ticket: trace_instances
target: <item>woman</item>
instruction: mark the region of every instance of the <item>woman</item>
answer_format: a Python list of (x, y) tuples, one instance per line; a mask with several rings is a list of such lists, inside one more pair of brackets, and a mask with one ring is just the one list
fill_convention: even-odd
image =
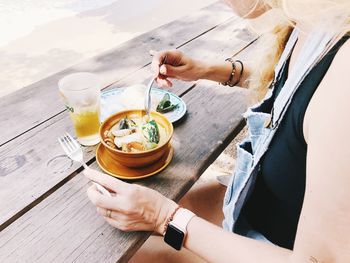
[(167, 51), (155, 53), (152, 65), (159, 86), (171, 86), (171, 78), (186, 80), (209, 79), (229, 86), (248, 83), (261, 97), (264, 93), (265, 99), (245, 113), (250, 136), (238, 147), (238, 157), (234, 173), (226, 189), (217, 183), (191, 190), (181, 202), (184, 208), (155, 191), (136, 185), (131, 185), (91, 170), (85, 172), (89, 178), (109, 188), (116, 193), (113, 197), (102, 196), (93, 186), (88, 189), (88, 196), (97, 207), (97, 211), (113, 226), (126, 231), (141, 230), (154, 231), (161, 235), (165, 233), (167, 242), (174, 247), (183, 245), (184, 249), (178, 252), (165, 244), (160, 237), (151, 237), (133, 258), (134, 262), (335, 262), (350, 262), (350, 142), (348, 138), (350, 105), (348, 101), (350, 97), (350, 71), (346, 64), (350, 56), (350, 45), (346, 32), (350, 32), (350, 4), (348, 0), (303, 0), (246, 1), (232, 0), (226, 2), (239, 14), (246, 17), (256, 17), (270, 9), (280, 10), (288, 19), (277, 24), (272, 32), (262, 37), (260, 46), (266, 46), (265, 57), (254, 68), (246, 62), (233, 59), (217, 64), (208, 64), (194, 60), (177, 51)]

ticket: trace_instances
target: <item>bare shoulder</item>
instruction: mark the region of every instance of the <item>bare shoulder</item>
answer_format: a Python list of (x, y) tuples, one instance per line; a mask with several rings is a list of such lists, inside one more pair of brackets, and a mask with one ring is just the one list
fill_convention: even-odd
[(318, 166), (312, 174), (318, 176), (326, 171), (330, 174), (337, 174), (339, 180), (342, 175), (344, 180), (350, 188), (350, 178), (348, 175), (350, 172), (350, 141), (349, 137), (350, 123), (350, 68), (348, 64), (350, 56), (350, 41), (346, 41), (339, 50), (327, 72), (308, 105), (304, 121), (304, 134), (308, 144), (308, 153), (307, 151), (308, 164), (312, 163)]
[(343, 123), (345, 117), (350, 121), (348, 117), (350, 113), (350, 69), (349, 65), (350, 57), (350, 40), (347, 40), (338, 51), (330, 67), (309, 103), (305, 116), (304, 123), (304, 136), (307, 142), (308, 141), (309, 133), (309, 129), (312, 122), (325, 121), (333, 121), (335, 116)]
[(350, 197), (350, 141), (349, 137), (350, 123), (350, 68), (347, 64), (350, 56), (350, 44), (348, 40), (337, 53), (327, 73), (310, 101), (304, 120), (304, 134), (308, 144), (307, 151), (307, 157), (306, 186), (303, 207), (298, 226), (298, 231), (294, 248), (296, 254), (303, 259), (296, 262), (307, 262), (311, 255), (319, 262), (350, 262), (350, 254), (348, 246), (350, 239)]
[[(331, 81), (335, 81), (339, 80), (341, 81), (350, 79), (350, 69), (349, 65), (350, 53), (350, 40), (348, 39), (340, 48), (335, 57), (330, 67), (330, 68), (325, 77), (325, 80), (330, 79)], [(348, 74), (343, 74), (346, 73)]]
[(350, 58), (350, 42), (348, 39), (340, 48), (335, 56), (333, 61), (320, 86), (318, 90), (330, 93), (334, 93), (336, 95), (342, 95), (337, 93), (337, 91), (350, 92), (349, 86), (350, 74), (349, 60)]

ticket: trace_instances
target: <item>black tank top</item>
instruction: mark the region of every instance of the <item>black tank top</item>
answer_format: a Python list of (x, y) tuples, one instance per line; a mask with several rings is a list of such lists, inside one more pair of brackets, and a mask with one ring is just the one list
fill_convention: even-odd
[[(253, 228), (261, 233), (272, 242), (280, 246), (291, 249), (293, 248), (298, 222), (302, 207), (305, 190), (307, 144), (303, 135), (303, 126), (304, 116), (308, 105), (313, 95), (329, 68), (337, 52), (349, 37), (342, 38), (332, 49), (310, 72), (303, 81), (295, 94), (287, 111), (261, 163), (261, 168), (256, 183), (255, 188), (245, 204), (241, 213)], [(275, 85), (274, 94), (275, 98), (283, 87), (288, 75), (288, 69), (289, 59), (280, 72), (280, 77)]]

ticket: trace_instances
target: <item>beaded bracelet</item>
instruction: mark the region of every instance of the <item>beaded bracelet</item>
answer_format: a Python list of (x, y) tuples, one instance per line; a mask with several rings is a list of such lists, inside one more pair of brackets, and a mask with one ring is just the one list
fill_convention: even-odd
[(236, 68), (234, 63), (235, 63), (232, 58), (228, 58), (224, 60), (227, 61), (231, 63), (232, 67), (232, 71), (231, 71), (229, 79), (225, 82), (221, 83), (222, 85), (227, 86), (227, 85), (231, 87), (235, 86), (232, 83), (232, 81), (236, 72)]
[(167, 228), (170, 222), (173, 220), (174, 216), (176, 213), (181, 207), (179, 204), (177, 207), (167, 219), (164, 226), (163, 232), (163, 236), (165, 235)]
[[(235, 62), (232, 58), (228, 58), (224, 60), (230, 62), (232, 66), (232, 70), (229, 78), (228, 81), (227, 81), (223, 83), (219, 83), (225, 86), (229, 86), (232, 87), (237, 85), (240, 81), (243, 74), (244, 68), (242, 61), (238, 60), (235, 60)], [(236, 72), (236, 68), (235, 64), (236, 62), (240, 64), (241, 65), (241, 69), (239, 77), (237, 81), (233, 83), (232, 82), (232, 81), (234, 77)]]
[(235, 62), (239, 63), (241, 65), (241, 69), (239, 77), (236, 84), (238, 84), (240, 81), (244, 71), (244, 66), (242, 61), (240, 60), (236, 60)]

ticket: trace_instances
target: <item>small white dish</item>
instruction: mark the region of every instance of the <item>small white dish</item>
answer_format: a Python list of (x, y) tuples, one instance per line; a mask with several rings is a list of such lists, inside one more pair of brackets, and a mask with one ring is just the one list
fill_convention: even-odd
[[(136, 86), (109, 89), (101, 92), (101, 123), (110, 116), (120, 111), (131, 109), (144, 108), (144, 93), (145, 89), (146, 89), (144, 85), (134, 85)], [(168, 91), (156, 88), (152, 88), (151, 97), (152, 95), (152, 101), (151, 110), (155, 111), (158, 104), (167, 92), (170, 96), (171, 103), (179, 105), (172, 111), (163, 114), (173, 123), (181, 119), (185, 115), (187, 110), (185, 102), (181, 98), (174, 94)]]

